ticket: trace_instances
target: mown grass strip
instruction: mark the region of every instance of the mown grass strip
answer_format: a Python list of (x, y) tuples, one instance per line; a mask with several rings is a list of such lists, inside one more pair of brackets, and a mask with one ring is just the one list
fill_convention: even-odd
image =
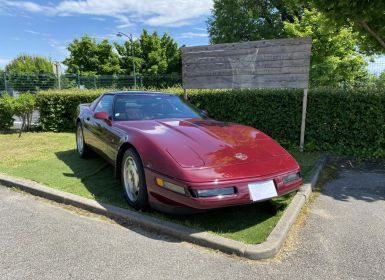
[[(16, 134), (6, 134), (0, 135), (0, 172), (13, 176), (29, 179), (57, 189), (95, 200), (101, 203), (107, 203), (129, 209), (122, 192), (120, 183), (114, 177), (113, 168), (105, 163), (105, 161), (97, 157), (85, 160), (79, 158), (75, 149), (75, 136), (71, 133), (24, 133), (20, 139)], [(148, 213), (157, 217), (216, 234), (232, 239), (247, 243), (256, 244), (264, 241), (278, 222), (284, 210), (291, 200), (293, 195), (288, 195), (281, 198), (275, 199), (274, 205), (263, 203), (220, 209), (197, 215), (176, 217), (153, 211)], [(308, 174), (319, 157), (319, 153), (303, 153), (293, 152), (301, 166), (304, 177)]]

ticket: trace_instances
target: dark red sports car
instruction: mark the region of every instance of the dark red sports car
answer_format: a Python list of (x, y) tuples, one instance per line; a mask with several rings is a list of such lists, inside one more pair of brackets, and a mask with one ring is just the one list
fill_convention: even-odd
[(79, 105), (79, 114), (77, 120), (77, 150), (81, 157), (87, 156), (92, 148), (115, 167), (116, 176), (121, 178), (124, 192), (130, 205), (138, 209), (144, 209), (149, 206), (159, 210), (177, 213), (193, 210), (200, 210), (251, 203), (265, 200), (282, 195), (297, 189), (301, 184), (300, 168), (294, 158), (275, 141), (257, 129), (239, 124), (216, 121), (208, 118), (206, 113), (197, 109), (176, 95), (167, 93), (130, 91), (105, 93), (90, 104)]

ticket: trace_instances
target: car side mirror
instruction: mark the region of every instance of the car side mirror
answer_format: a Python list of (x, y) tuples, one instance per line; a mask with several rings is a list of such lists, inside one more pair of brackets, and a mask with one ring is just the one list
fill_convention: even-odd
[(205, 118), (209, 118), (209, 114), (206, 110), (202, 110), (200, 111), (202, 116)]
[(111, 121), (109, 116), (107, 112), (97, 112), (94, 114), (94, 118), (97, 119), (103, 120), (109, 125), (111, 125)]

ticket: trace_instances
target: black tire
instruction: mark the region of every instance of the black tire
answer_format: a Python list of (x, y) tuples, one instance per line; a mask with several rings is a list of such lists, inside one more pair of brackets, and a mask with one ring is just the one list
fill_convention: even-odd
[(81, 123), (80, 120), (77, 124), (76, 135), (76, 139), (77, 151), (81, 159), (82, 158), (87, 158), (90, 156), (91, 152), (90, 148), (88, 146), (85, 142), (84, 139), (83, 128)]
[(145, 179), (143, 166), (140, 157), (134, 149), (130, 148), (125, 151), (122, 159), (121, 168), (121, 176), (123, 191), (129, 205), (138, 210), (146, 210), (148, 207), (148, 197), (146, 184)]

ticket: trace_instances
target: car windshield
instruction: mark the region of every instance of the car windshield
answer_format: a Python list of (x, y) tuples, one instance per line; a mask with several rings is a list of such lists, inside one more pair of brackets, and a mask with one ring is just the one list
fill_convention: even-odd
[(183, 100), (177, 96), (173, 95), (128, 95), (117, 95), (115, 99), (114, 114), (114, 119), (122, 121), (133, 120), (148, 120), (155, 119), (178, 118), (201, 118), (199, 111), (192, 105)]

